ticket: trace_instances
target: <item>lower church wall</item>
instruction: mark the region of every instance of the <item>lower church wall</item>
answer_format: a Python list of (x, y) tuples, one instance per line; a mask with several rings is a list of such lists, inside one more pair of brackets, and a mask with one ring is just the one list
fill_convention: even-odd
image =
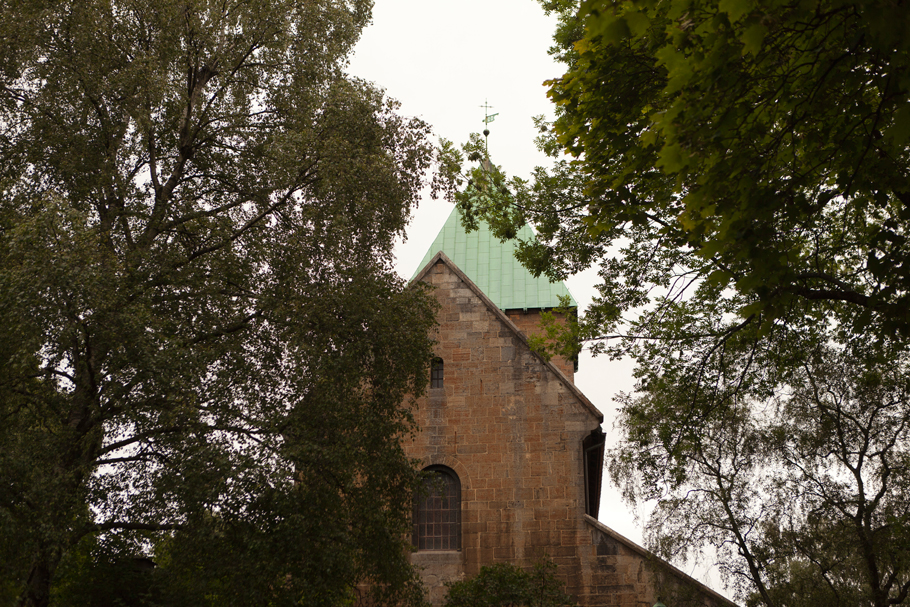
[(603, 607), (652, 607), (658, 599), (669, 607), (736, 607), (733, 603), (609, 528), (590, 516), (585, 516), (591, 543), (587, 567), (590, 571), (590, 582), (576, 594), (580, 604)]

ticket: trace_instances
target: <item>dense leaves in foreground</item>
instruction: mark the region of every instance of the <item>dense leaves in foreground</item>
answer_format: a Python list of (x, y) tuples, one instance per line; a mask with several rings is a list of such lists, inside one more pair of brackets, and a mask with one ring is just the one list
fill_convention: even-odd
[(245, 0), (226, 3), (201, 0), (38, 2), (0, 1), (0, 602), (32, 606), (73, 602), (88, 578), (150, 558), (170, 574), (161, 601), (176, 605), (338, 604), (351, 601), (358, 583), (368, 581), (378, 601), (420, 601), (416, 578), (404, 555), (415, 474), (398, 441), (414, 429), (405, 399), (423, 392), (431, 350), (432, 304), (421, 289), (407, 289), (391, 270), (391, 245), (404, 228), (430, 158), (424, 123), (398, 117), (395, 104), (369, 85), (344, 76), (345, 59), (371, 14), (369, 1)]
[[(905, 35), (910, 19), (910, 9), (897, 3), (826, 0), (816, 2), (681, 0), (664, 3), (633, 0), (614, 2), (584, 1), (580, 13), (565, 12), (556, 51), (569, 69), (552, 83), (550, 93), (560, 112), (554, 126), (559, 145), (575, 156), (586, 201), (583, 221), (590, 244), (611, 242), (634, 227), (646, 229), (666, 248), (685, 248), (709, 265), (708, 279), (750, 296), (743, 317), (760, 312), (766, 323), (785, 314), (795, 304), (819, 301), (850, 304), (849, 323), (856, 329), (908, 335), (910, 284), (906, 235), (910, 218), (910, 41)], [(572, 3), (550, 2), (550, 8)]]
[[(906, 391), (910, 299), (910, 167), (910, 8), (902, 3), (825, 0), (806, 2), (735, 0), (543, 0), (543, 7), (560, 17), (552, 53), (567, 66), (565, 74), (549, 82), (557, 113), (552, 125), (539, 120), (541, 149), (553, 157), (551, 168), (535, 170), (530, 180), (508, 178), (488, 159), (478, 136), (459, 149), (443, 144), (444, 193), (459, 202), (467, 226), (485, 219), (500, 238), (511, 238), (525, 221), (537, 228), (537, 241), (521, 243), (519, 257), (528, 268), (556, 279), (593, 266), (599, 268), (600, 293), (579, 324), (571, 324), (549, 347), (569, 357), (585, 342), (592, 350), (636, 359), (637, 392), (623, 397), (619, 425), (624, 438), (613, 455), (612, 474), (632, 498), (657, 504), (648, 526), (651, 546), (663, 556), (681, 559), (713, 546), (729, 581), (742, 598), (771, 607), (815, 604), (884, 606), (906, 603), (910, 583), (910, 515), (904, 506), (910, 463)], [(472, 171), (462, 167), (464, 159), (480, 162)]]
[(448, 590), (444, 603), (445, 607), (572, 607), (576, 604), (564, 591), (563, 584), (556, 576), (556, 565), (550, 559), (544, 559), (535, 564), (532, 570), (526, 570), (510, 563), (498, 563), (482, 567), (478, 575), (470, 579), (448, 584)]

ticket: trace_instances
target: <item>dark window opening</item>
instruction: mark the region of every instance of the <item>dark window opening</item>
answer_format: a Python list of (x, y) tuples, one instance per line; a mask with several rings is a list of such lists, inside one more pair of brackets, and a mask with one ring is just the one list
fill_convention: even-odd
[(431, 372), (431, 381), (430, 388), (442, 388), (443, 386), (444, 373), (443, 360), (440, 358), (436, 358), (432, 361)]
[(443, 466), (432, 466), (425, 470), (428, 474), (424, 482), (424, 490), (415, 495), (415, 506), (413, 530), (413, 542), (418, 550), (461, 550), (460, 483), (456, 474), (450, 469)]
[(605, 435), (601, 429), (597, 428), (590, 433), (582, 442), (585, 483), (585, 507), (586, 513), (594, 518), (598, 517), (602, 479), (605, 441)]

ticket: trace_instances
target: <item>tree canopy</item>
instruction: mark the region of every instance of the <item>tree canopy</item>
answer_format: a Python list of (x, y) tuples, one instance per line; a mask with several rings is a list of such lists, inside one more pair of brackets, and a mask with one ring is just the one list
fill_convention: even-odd
[(583, 34), (561, 52), (570, 69), (551, 83), (551, 96), (561, 111), (554, 127), (561, 145), (582, 160), (574, 166), (584, 174), (588, 229), (609, 234), (630, 224), (667, 223), (655, 229), (672, 245), (690, 248), (713, 266), (709, 279), (752, 296), (751, 312), (762, 311), (766, 319), (782, 316), (794, 300), (844, 302), (855, 308), (851, 320), (859, 331), (871, 323), (884, 331), (907, 331), (908, 289), (906, 232), (910, 215), (910, 176), (907, 171), (910, 136), (910, 42), (904, 34), (910, 18), (907, 7), (887, 2), (820, 1), (816, 2), (686, 1), (663, 3), (640, 1), (582, 3)]
[[(519, 257), (531, 270), (557, 279), (594, 265), (600, 269), (599, 298), (551, 347), (569, 356), (584, 342), (593, 350), (636, 359), (636, 393), (621, 396), (620, 443), (612, 458), (612, 474), (632, 499), (655, 500), (656, 510), (648, 525), (651, 546), (665, 557), (683, 558), (710, 544), (718, 549), (727, 578), (743, 597), (765, 605), (838, 604), (902, 604), (910, 582), (910, 555), (903, 540), (910, 525), (901, 501), (910, 452), (904, 391), (910, 326), (906, 236), (910, 225), (910, 49), (908, 8), (902, 4), (853, 1), (649, 0), (543, 0), (544, 8), (560, 16), (552, 53), (566, 65), (566, 73), (548, 82), (557, 117), (551, 125), (540, 119), (539, 147), (553, 157), (552, 167), (536, 169), (531, 179), (509, 178), (487, 158), (478, 137), (459, 150), (443, 145), (448, 193), (463, 207), (467, 225), (483, 217), (501, 238), (514, 237), (516, 226), (528, 221), (537, 229), (537, 241), (520, 243)], [(481, 164), (470, 171), (461, 168), (465, 156)]]
[(702, 367), (701, 383), (694, 382), (685, 364), (665, 365), (660, 376), (623, 398), (619, 426), (625, 431), (611, 462), (611, 472), (631, 501), (651, 501), (655, 506), (646, 528), (647, 542), (663, 556), (684, 560), (708, 545), (716, 548), (718, 564), (731, 588), (754, 604), (774, 607), (822, 604), (835, 606), (904, 604), (910, 591), (910, 513), (905, 496), (910, 484), (910, 389), (906, 352), (861, 353), (779, 334), (769, 341), (740, 333), (726, 342), (724, 356), (711, 357)]
[(434, 306), (421, 288), (407, 288), (391, 269), (392, 240), (403, 231), (430, 159), (426, 124), (398, 116), (396, 104), (370, 85), (344, 74), (346, 58), (370, 16), (370, 1), (204, 0), (36, 2), (0, 1), (0, 531), (0, 594), (29, 607), (50, 604), (59, 572), (90, 553), (95, 562), (151, 557), (170, 572), (171, 604), (336, 604), (349, 601), (358, 583), (367, 583), (379, 601), (420, 600), (416, 578), (404, 556), (415, 473), (398, 440), (415, 429), (406, 401), (425, 389)]

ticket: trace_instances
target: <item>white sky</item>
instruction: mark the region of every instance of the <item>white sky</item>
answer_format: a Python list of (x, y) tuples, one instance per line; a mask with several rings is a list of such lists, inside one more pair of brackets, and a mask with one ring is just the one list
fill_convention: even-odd
[[(490, 126), (489, 147), (492, 160), (509, 174), (527, 178), (534, 166), (547, 164), (547, 159), (534, 147), (533, 115), (554, 115), (543, 82), (562, 74), (565, 70), (547, 54), (556, 20), (546, 16), (534, 0), (375, 0), (372, 24), (364, 32), (348, 71), (385, 89), (388, 95), (402, 102), (401, 114), (420, 117), (433, 127), (434, 135), (462, 144), (471, 132), (483, 131), (484, 102), (492, 106), (490, 113), (500, 113)], [(603, 357), (595, 359), (583, 353), (574, 382), (605, 415), (604, 427), (610, 448), (615, 407), (612, 397), (619, 391), (631, 392), (634, 386), (631, 362), (612, 362)], [(409, 228), (407, 241), (397, 246), (398, 272), (409, 279), (451, 211), (451, 204), (433, 200), (426, 194)], [(599, 520), (634, 541), (642, 543), (641, 529), (633, 513), (605, 477)], [(596, 272), (590, 271), (565, 281), (583, 311), (595, 294)], [(718, 575), (694, 569), (689, 572), (717, 591), (721, 589)]]

